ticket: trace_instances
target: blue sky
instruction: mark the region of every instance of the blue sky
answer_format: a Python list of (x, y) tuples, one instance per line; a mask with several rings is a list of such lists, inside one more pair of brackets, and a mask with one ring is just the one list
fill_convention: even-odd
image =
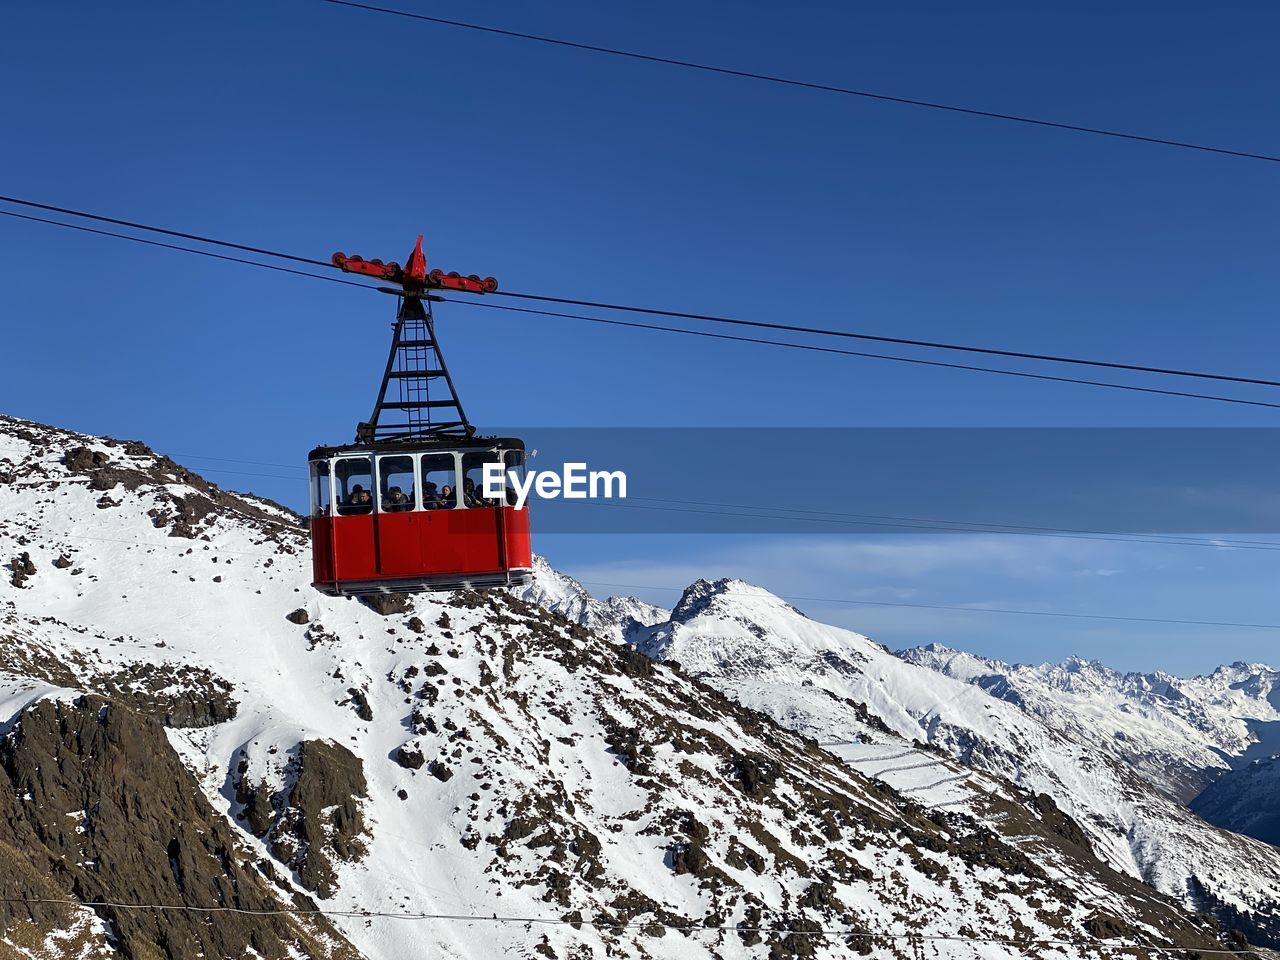
[[(274, 4), (25, 5), (8, 12), (0, 74), (5, 86), (2, 192), (326, 258), (334, 250), (400, 260), (423, 231), (433, 265), (498, 276), (505, 288), (1272, 377), (1279, 343), (1277, 166), (788, 90), (290, 0)], [(299, 504), (303, 493), (291, 469), (316, 442), (341, 442), (367, 413), (384, 356), (391, 301), (360, 291), (0, 218), (6, 347), (0, 359), (0, 404), (7, 412), (94, 432), (145, 439), (223, 482)], [(1280, 10), (1269, 4), (886, 5), (429, 3), (404, 0), (405, 9), (903, 95), (1280, 154), (1274, 123)], [(477, 424), (746, 426), (1275, 425), (1276, 412), (625, 331), (455, 307), (439, 314), (450, 363)], [(1268, 553), (1010, 538), (711, 538), (549, 537), (539, 546), (559, 567), (595, 580), (679, 587), (694, 576), (743, 575), (783, 592), (820, 598), (909, 594), (915, 601), (1274, 623), (1276, 565)], [(1275, 632), (1153, 626), (799, 603), (813, 614), (864, 630), (893, 646), (934, 639), (1024, 661), (1082, 653), (1130, 668), (1202, 669), (1224, 660), (1274, 658)]]

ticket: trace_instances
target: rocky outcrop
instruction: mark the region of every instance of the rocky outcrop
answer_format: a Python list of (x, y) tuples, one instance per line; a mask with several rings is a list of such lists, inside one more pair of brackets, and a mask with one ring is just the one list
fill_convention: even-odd
[[(157, 911), (98, 906), (123, 956), (140, 960), (244, 956), (252, 951), (265, 958), (306, 957), (355, 958), (355, 952), (325, 921), (269, 912), (293, 906), (252, 867), (251, 858), (238, 848), (231, 827), (206, 801), (197, 782), (170, 746), (160, 723), (118, 702), (84, 695), (73, 702), (44, 700), (24, 711), (11, 733), (0, 744), (0, 826), (9, 859), (17, 858), (29, 869), (8, 873), (4, 889), (29, 898), (56, 888), (68, 899), (98, 903), (157, 904), (197, 908)], [(6, 929), (23, 920), (46, 926), (65, 920), (54, 906), (8, 907), (0, 915)], [(263, 913), (222, 912), (224, 907)]]
[(412, 611), (412, 601), (408, 596), (401, 594), (388, 594), (381, 593), (361, 597), (360, 601), (368, 607), (383, 616), (401, 615)]
[(334, 860), (355, 861), (364, 855), (367, 841), (361, 798), (367, 797), (367, 785), (361, 761), (342, 745), (316, 740), (300, 742), (289, 766), (290, 779), (287, 788), (274, 792), (264, 783), (241, 782), (236, 797), (242, 805), (241, 816), (254, 834), (268, 841), (273, 856), (295, 872), (301, 885), (326, 899), (333, 896), (338, 886)]
[[(107, 496), (107, 491), (122, 490), (132, 492), (145, 489), (154, 491), (165, 504), (153, 509), (151, 516), (154, 527), (168, 529), (170, 536), (197, 539), (206, 533), (211, 519), (219, 515), (232, 514), (258, 525), (269, 539), (286, 549), (283, 534), (301, 528), (301, 518), (283, 506), (257, 498), (250, 499), (224, 490), (163, 455), (156, 453), (139, 441), (121, 441), (105, 437), (100, 443), (106, 450), (88, 445), (74, 445), (65, 450), (60, 462), (71, 474), (86, 477), (90, 490), (103, 492), (101, 506), (118, 506), (119, 501)], [(50, 438), (40, 431), (60, 432), (44, 427), (31, 431), (32, 436), (43, 443)], [(189, 488), (188, 492), (176, 493), (170, 488), (178, 484)]]
[[(235, 718), (239, 706), (230, 683), (207, 668), (171, 663), (137, 662), (109, 670), (94, 658), (81, 654), (63, 652), (56, 654), (28, 636), (10, 635), (0, 632), (0, 671), (46, 681), (52, 685), (73, 688), (121, 703), (160, 722), (167, 727), (190, 728), (211, 726)], [(111, 638), (96, 636), (97, 641), (110, 642)]]
[(12, 560), (9, 565), (12, 574), (10, 583), (17, 588), (23, 588), (28, 580), (36, 574), (37, 569), (28, 552), (24, 551)]
[(158, 665), (144, 662), (131, 664), (116, 672), (97, 676), (90, 688), (94, 692), (126, 703), (131, 707), (154, 718), (167, 727), (184, 728), (212, 726), (234, 718), (239, 710), (232, 685), (206, 668), (183, 665)]

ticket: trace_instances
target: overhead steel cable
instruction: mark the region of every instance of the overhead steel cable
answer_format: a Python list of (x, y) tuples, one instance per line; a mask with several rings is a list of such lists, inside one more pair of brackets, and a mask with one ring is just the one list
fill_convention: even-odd
[(586, 927), (604, 930), (629, 930), (655, 927), (685, 933), (713, 932), (779, 935), (826, 936), (869, 941), (948, 942), (992, 944), (1024, 948), (1062, 946), (1079, 947), (1086, 945), (1113, 950), (1135, 952), (1255, 956), (1255, 951), (1221, 948), (1125, 944), (1108, 940), (1086, 941), (1059, 939), (981, 937), (970, 934), (948, 934), (886, 931), (872, 932), (859, 928), (791, 927), (782, 921), (777, 927), (754, 924), (679, 924), (657, 923), (653, 920), (628, 920), (535, 916), (485, 915), (313, 907), (250, 908), (225, 905), (196, 905), (0, 896), (0, 902), (27, 906), (45, 904), (94, 909), (108, 908), (128, 910), (257, 916), (326, 916), (350, 918), (374, 918), (417, 921), (431, 920), (476, 923)]
[(272, 467), (281, 467), (291, 470), (296, 470), (305, 474), (307, 471), (305, 467), (300, 467), (295, 463), (287, 464), (276, 462), (269, 462), (236, 458), (219, 457), (199, 454), (179, 453), (167, 453), (163, 455), (175, 460), (182, 458), (199, 459), (233, 463)]
[(203, 243), (289, 260), (301, 263), (329, 268), (334, 267), (331, 262), (314, 259), (239, 243), (215, 239), (199, 235), (62, 207), (19, 198), (0, 195), (0, 201), (12, 204), (96, 221)]
[[(283, 273), (351, 286), (372, 289), (365, 284), (339, 277), (315, 274), (274, 264), (221, 254), (210, 251), (130, 235), (11, 211), (0, 210), (0, 215), (16, 219), (56, 226), (101, 236), (127, 240), (146, 245), (199, 255), (219, 260), (257, 267)], [(234, 243), (226, 245), (235, 247)]]
[(1060, 376), (917, 358), (850, 350), (820, 345), (716, 333), (707, 331), (588, 316), (563, 312), (509, 306), (478, 301), (440, 298), (445, 301), (469, 306), (585, 321), (607, 325), (801, 350), (825, 354), (864, 358), (1053, 382), (1100, 387), (1135, 392), (1280, 409), (1279, 403), (1174, 390), (1082, 378)]
[[(1008, 358), (1081, 365), (1149, 374), (1186, 377), (1260, 386), (1280, 387), (1280, 380), (1267, 379), (1068, 356), (911, 338), (898, 337), (835, 329), (778, 323), (644, 306), (500, 290), (488, 295), (614, 311), (800, 333), (853, 339), (907, 346), (982, 354)], [(151, 232), (337, 270), (333, 263), (268, 249), (37, 202), (1, 195), (0, 201)], [(82, 227), (50, 220), (39, 220), (43, 222), (86, 230)], [(104, 232), (123, 239), (142, 240), (127, 235)], [(202, 252), (190, 248), (174, 247), (194, 253)], [(357, 286), (368, 286), (352, 281), (345, 281)], [(268, 268), (272, 265), (256, 263)]]
[(606, 310), (732, 325), (916, 347), (988, 355), (1008, 358), (1087, 366), (1159, 375), (1185, 377), (1280, 388), (1280, 381), (1267, 379), (1067, 356), (893, 336), (754, 320), (655, 308), (499, 290), (490, 295)]
[[(686, 319), (920, 347), (1069, 364), (1078, 364), (1140, 373), (1179, 376), (1250, 385), (1280, 387), (1280, 381), (989, 348), (792, 325), (533, 294), (499, 291), (496, 295), (560, 304), (580, 305), (606, 310)], [(702, 331), (463, 300), (441, 298), (451, 302), (642, 329), (842, 355), (1002, 375), (1260, 407), (1280, 408), (1280, 404), (1262, 401), (1027, 372), (890, 355), (843, 350), (811, 344), (724, 335)], [(72, 223), (1, 210), (0, 214), (16, 219), (47, 224), (281, 272), (366, 289), (379, 289), (366, 283), (304, 271)], [(194, 241), (273, 256), (332, 269), (334, 264), (251, 246), (8, 197), (0, 196), (0, 201), (59, 211), (66, 214), (186, 238)]]
[(620, 57), (634, 60), (783, 85), (791, 87), (893, 104), (946, 112), (956, 114), (1170, 147), (1238, 158), (1280, 163), (1280, 156), (1154, 136), (944, 103), (720, 66), (495, 27), (346, 0), (321, 0), (329, 4), (495, 35)]

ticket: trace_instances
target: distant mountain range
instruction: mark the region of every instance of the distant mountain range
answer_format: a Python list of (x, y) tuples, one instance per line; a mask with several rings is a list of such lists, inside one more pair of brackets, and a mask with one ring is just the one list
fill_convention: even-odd
[(1143, 778), (1170, 796), (1189, 802), (1226, 771), (1247, 766), (1251, 761), (1280, 754), (1280, 671), (1263, 664), (1232, 663), (1204, 676), (1181, 678), (1162, 673), (1120, 673), (1097, 663), (1072, 658), (1060, 664), (1011, 665), (934, 645), (902, 652), (903, 658), (978, 686), (1076, 740), (1102, 750), (1139, 772)]

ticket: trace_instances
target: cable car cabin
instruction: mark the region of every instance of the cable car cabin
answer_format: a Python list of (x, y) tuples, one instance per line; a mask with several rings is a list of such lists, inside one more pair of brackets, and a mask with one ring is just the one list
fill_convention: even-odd
[(430, 291), (451, 290), (480, 294), (497, 290), (497, 280), (428, 269), (420, 235), (404, 266), (335, 252), (331, 262), (339, 269), (399, 285), (399, 289), (377, 287), (400, 298), (390, 353), (372, 416), (357, 426), (354, 445), (317, 448), (310, 453), (312, 545), (315, 589), (330, 595), (402, 593), (528, 583), (533, 576), (528, 510), (516, 508), (513, 489), (495, 501), (484, 498), (484, 467), (500, 463), (503, 477), (524, 470), (524, 442), (513, 438), (479, 438), (467, 418), (437, 340), (431, 304), (441, 298)]
[(398, 445), (387, 443), (315, 448), (309, 456), (311, 483), (311, 526), (315, 589), (329, 595), (422, 592), (467, 587), (524, 584), (533, 577), (528, 508), (516, 509), (513, 489), (498, 501), (483, 499), (485, 464), (503, 464), (503, 475), (524, 470), (524, 443), (516, 438), (441, 438)]

